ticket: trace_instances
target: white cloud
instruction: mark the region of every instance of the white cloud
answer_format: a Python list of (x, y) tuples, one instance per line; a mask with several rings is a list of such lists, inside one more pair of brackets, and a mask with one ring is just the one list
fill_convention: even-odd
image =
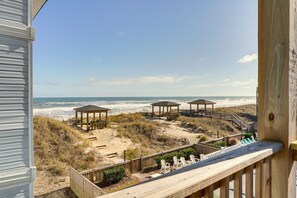
[(252, 62), (256, 60), (257, 60), (258, 56), (256, 53), (254, 54), (250, 54), (246, 55), (237, 61), (237, 63), (241, 63), (242, 64)]
[(151, 84), (155, 83), (168, 84), (176, 83), (190, 79), (195, 78), (195, 76), (178, 76), (164, 75), (160, 75), (158, 76), (145, 76), (133, 78), (119, 79), (121, 78), (114, 78), (110, 80), (100, 81), (95, 78), (96, 77), (91, 77), (89, 78), (89, 82), (95, 85), (118, 85), (137, 84)]
[(256, 86), (256, 80), (254, 79), (252, 79), (244, 81), (233, 81), (227, 78), (222, 81), (223, 82), (218, 83), (208, 84), (204, 83), (200, 83), (195, 85), (191, 85), (188, 87), (195, 88), (200, 88), (217, 87), (233, 87), (248, 88), (254, 86)]
[(230, 80), (226, 82), (225, 80), (224, 83), (223, 83), (218, 86), (224, 86), (239, 87), (250, 86), (254, 84), (255, 84), (255, 79), (249, 79), (251, 80), (243, 81), (230, 81)]

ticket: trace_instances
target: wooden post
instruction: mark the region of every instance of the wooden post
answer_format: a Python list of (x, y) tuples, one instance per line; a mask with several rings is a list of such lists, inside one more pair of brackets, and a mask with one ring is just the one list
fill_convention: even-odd
[(123, 155), (124, 155), (123, 158), (124, 156), (124, 161), (126, 161), (126, 150), (124, 150)]
[(296, 196), (296, 166), (293, 161), (293, 152), (289, 149), (290, 143), (296, 140), (297, 80), (297, 64), (296, 27), (297, 23), (296, 6), (296, 0), (281, 0), (277, 1), (265, 0), (259, 0), (258, 11), (258, 52), (259, 54), (258, 69), (258, 129), (259, 139), (279, 141), (284, 144), (284, 148), (279, 152), (272, 156), (272, 162), (271, 197), (274, 198), (280, 197), (289, 198)]
[(78, 114), (76, 110), (75, 113), (75, 126), (79, 125), (77, 124), (78, 122)]
[(190, 104), (190, 114), (192, 117), (192, 104)]
[(159, 106), (159, 120), (161, 117), (161, 106)]
[(83, 112), (81, 112), (81, 128), (83, 128)]
[(87, 113), (87, 132), (89, 129), (89, 113)]
[(95, 111), (93, 114), (93, 121), (95, 121)]
[(197, 117), (198, 115), (199, 109), (199, 105), (197, 103)]
[(152, 104), (152, 112), (151, 117), (154, 117), (154, 106)]
[(164, 105), (163, 107), (162, 110), (163, 108), (162, 116), (164, 116), (165, 112)]
[(143, 170), (143, 159), (141, 155), (140, 160), (140, 172), (144, 171)]
[(106, 115), (105, 119), (106, 123), (105, 122), (105, 127), (107, 127), (108, 119), (108, 111), (106, 111)]
[(169, 115), (168, 110), (168, 105), (167, 107), (167, 120)]
[(133, 174), (133, 160), (130, 160), (130, 174)]

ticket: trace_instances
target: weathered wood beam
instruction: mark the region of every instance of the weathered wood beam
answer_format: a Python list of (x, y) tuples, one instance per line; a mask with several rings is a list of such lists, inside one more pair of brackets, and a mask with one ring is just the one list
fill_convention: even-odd
[(266, 0), (259, 0), (258, 11), (258, 31), (258, 51), (259, 55), (258, 78), (258, 131), (260, 140), (270, 140), (281, 141), (284, 145), (284, 149), (272, 158), (271, 189), (271, 198), (286, 197), (296, 197), (296, 166), (293, 161), (293, 151), (289, 149), (290, 143), (296, 140), (296, 129), (297, 91), (296, 36), (295, 28), (297, 24), (296, 15), (296, 0), (280, 0), (276, 1)]

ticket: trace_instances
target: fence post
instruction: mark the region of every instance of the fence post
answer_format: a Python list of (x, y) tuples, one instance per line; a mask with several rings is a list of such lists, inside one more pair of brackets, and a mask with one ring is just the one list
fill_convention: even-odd
[(91, 172), (90, 175), (90, 181), (93, 182), (94, 182), (94, 172)]
[(144, 171), (143, 170), (143, 159), (141, 155), (140, 160), (140, 172)]
[(130, 160), (130, 174), (133, 174), (133, 160)]
[(126, 161), (126, 150), (125, 149), (123, 154), (124, 156), (124, 161)]

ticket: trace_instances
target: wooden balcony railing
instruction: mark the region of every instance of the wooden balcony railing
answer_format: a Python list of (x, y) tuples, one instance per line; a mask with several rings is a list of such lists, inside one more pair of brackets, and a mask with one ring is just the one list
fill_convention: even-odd
[(270, 183), (272, 178), (271, 171), (271, 163), (274, 159), (274, 154), (282, 149), (283, 145), (275, 142), (260, 141), (251, 144), (210, 159), (189, 166), (164, 175), (160, 177), (117, 192), (102, 196), (103, 198), (112, 197), (130, 198), (145, 197), (152, 197), (156, 198), (167, 197), (189, 197), (193, 198), (200, 197), (205, 197), (210, 198), (215, 196), (223, 198), (233, 197), (238, 198), (244, 195), (246, 198), (257, 197), (270, 197), (271, 193), (271, 187)]

